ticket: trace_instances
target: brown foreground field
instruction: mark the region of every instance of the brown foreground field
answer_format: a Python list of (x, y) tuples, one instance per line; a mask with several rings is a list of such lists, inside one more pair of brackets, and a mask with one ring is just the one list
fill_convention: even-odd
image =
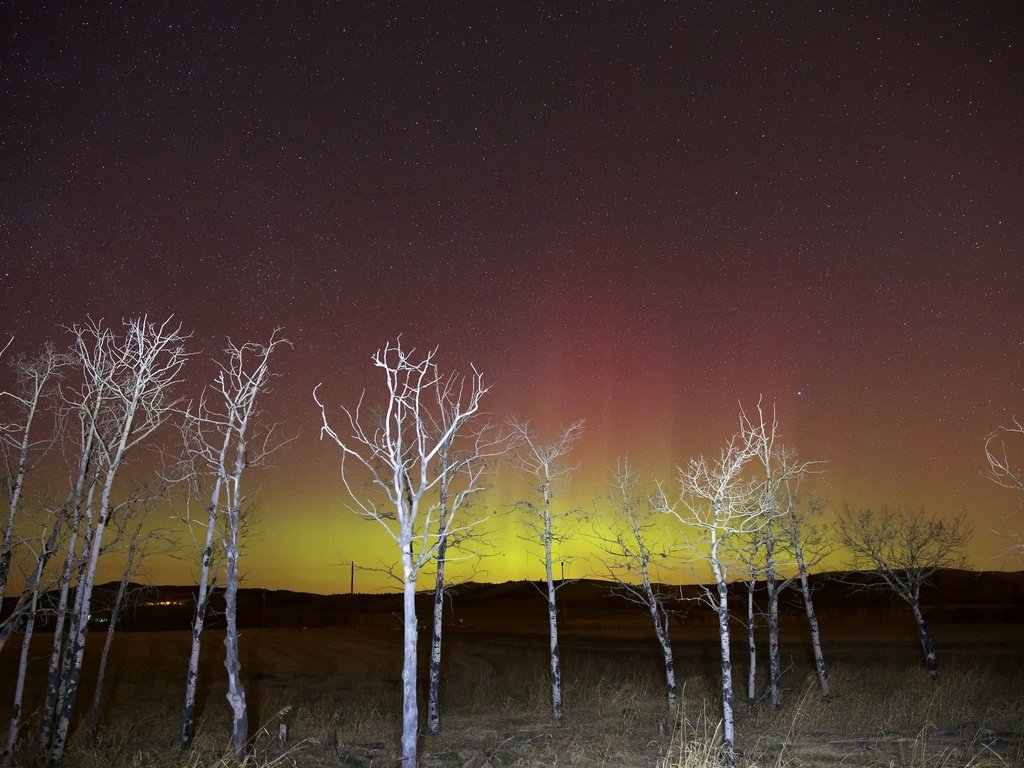
[[(538, 631), (513, 634), (452, 627), (446, 636), (441, 735), (421, 737), (421, 766), (458, 768), (569, 766), (650, 767), (711, 766), (720, 711), (714, 636), (708, 627), (677, 630), (677, 665), (684, 701), (677, 717), (667, 717), (658, 652), (640, 628), (604, 627), (567, 631), (563, 646), (566, 718), (557, 724), (550, 719), (545, 636)], [(737, 732), (745, 766), (1020, 766), (1024, 755), (1024, 648), (1021, 625), (936, 626), (941, 668), (938, 684), (930, 683), (921, 666), (910, 620), (906, 626), (845, 627), (825, 635), (834, 698), (823, 703), (818, 695), (805, 642), (793, 627), (783, 637), (785, 704), (778, 713), (762, 707), (752, 714), (738, 701)], [(400, 633), (393, 628), (251, 629), (243, 632), (242, 651), (255, 747), (249, 766), (360, 767), (397, 765), (400, 724)], [(176, 744), (188, 634), (184, 632), (132, 632), (119, 635), (113, 651), (100, 744), (88, 748), (74, 735), (66, 764), (78, 768), (203, 768), (226, 765), (229, 727), (222, 660), (222, 633), (210, 630), (201, 671), (201, 729), (194, 752), (179, 755)], [(18, 643), (12, 642), (0, 658), (0, 684), (6, 701), (13, 677)], [(42, 635), (33, 653), (31, 689), (36, 696), (50, 635)], [(745, 648), (735, 647), (736, 691), (743, 696), (746, 673)], [(35, 699), (29, 696), (27, 732), (33, 732)], [(280, 722), (288, 726), (288, 744), (280, 745), (276, 739)], [(30, 748), (18, 754), (23, 765), (31, 762)]]

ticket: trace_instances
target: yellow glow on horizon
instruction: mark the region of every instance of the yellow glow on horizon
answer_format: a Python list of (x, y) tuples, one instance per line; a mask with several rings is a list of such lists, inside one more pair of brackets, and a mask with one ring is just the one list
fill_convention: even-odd
[[(243, 586), (325, 593), (345, 593), (351, 588), (351, 569), (354, 562), (356, 592), (396, 591), (400, 585), (384, 572), (398, 561), (396, 545), (377, 524), (354, 515), (339, 476), (337, 449), (307, 436), (275, 466), (247, 474), (250, 499), (255, 503), (254, 530), (241, 555)], [(1021, 560), (1007, 558), (1008, 538), (1019, 503), (1015, 494), (990, 482), (982, 475), (980, 450), (967, 466), (918, 467), (911, 461), (899, 461), (847, 439), (845, 460), (826, 462), (802, 489), (804, 495), (816, 494), (829, 500), (833, 510), (844, 507), (912, 506), (947, 515), (965, 508), (976, 532), (967, 552), (973, 566), (981, 571), (1022, 567)], [(588, 425), (582, 441), (566, 459), (575, 468), (555, 490), (555, 514), (577, 510), (568, 526), (569, 540), (555, 546), (555, 576), (570, 578), (603, 578), (606, 573), (590, 533), (590, 521), (608, 518), (608, 481), (625, 446), (648, 491), (659, 478), (671, 494), (676, 488), (674, 467), (701, 453), (716, 455), (736, 421), (726, 408), (702, 427), (685, 430), (678, 421), (651, 413), (639, 416), (628, 431), (625, 426)], [(450, 562), (449, 574), (452, 584), (467, 580), (498, 582), (544, 578), (541, 544), (531, 540), (516, 502), (537, 499), (529, 481), (506, 460), (489, 480), (490, 489), (476, 496), (467, 514), (489, 518), (481, 528), (483, 557)], [(185, 549), (170, 557), (152, 557), (136, 580), (160, 584), (195, 584), (198, 558)], [(802, 459), (829, 459), (838, 452), (839, 438), (789, 430), (782, 419), (783, 436), (799, 448)], [(690, 583), (708, 578), (700, 561), (666, 567), (657, 577), (669, 582)], [(102, 560), (99, 582), (120, 578), (120, 559), (113, 555)], [(839, 552), (817, 570), (839, 570), (849, 565)], [(677, 522), (666, 517), (665, 538), (686, 533)], [(421, 575), (420, 588), (432, 586), (433, 568), (428, 565)], [(541, 428), (542, 437), (556, 430)]]

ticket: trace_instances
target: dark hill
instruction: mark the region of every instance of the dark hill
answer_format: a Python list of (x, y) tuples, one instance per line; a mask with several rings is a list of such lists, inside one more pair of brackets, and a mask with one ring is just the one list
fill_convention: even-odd
[[(318, 595), (284, 590), (241, 589), (239, 593), (239, 622), (242, 627), (399, 627), (401, 622), (401, 596), (397, 594)], [(947, 570), (936, 574), (934, 585), (922, 595), (922, 604), (930, 621), (965, 623), (1024, 623), (1024, 572), (982, 572)], [(469, 583), (453, 587), (445, 609), (452, 624), (484, 631), (514, 624), (521, 630), (543, 632), (546, 625), (546, 606), (542, 584), (534, 582), (508, 582), (500, 584)], [(615, 592), (611, 583), (589, 579), (565, 583), (558, 591), (558, 600), (568, 626), (638, 626), (647, 621), (644, 611)], [(815, 607), (832, 621), (859, 621), (868, 616), (880, 619), (904, 608), (891, 594), (856, 590), (850, 586), (865, 581), (858, 573), (817, 574), (813, 579)], [(187, 630), (193, 612), (194, 588), (186, 586), (135, 586), (120, 619), (121, 630)], [(712, 624), (713, 613), (697, 599), (703, 593), (700, 586), (688, 585), (668, 588), (675, 594), (670, 607), (685, 615), (687, 624)], [(93, 619), (98, 627), (105, 623), (117, 584), (103, 584), (95, 589)], [(784, 614), (797, 619), (804, 611), (798, 590), (785, 592), (781, 607)], [(223, 626), (223, 594), (217, 593), (212, 600), (207, 623), (209, 627)], [(432, 594), (424, 593), (417, 597), (417, 612), (424, 620), (432, 614)], [(746, 601), (746, 586), (734, 583), (729, 591), (738, 611)], [(4, 601), (4, 615), (13, 607), (13, 597)]]

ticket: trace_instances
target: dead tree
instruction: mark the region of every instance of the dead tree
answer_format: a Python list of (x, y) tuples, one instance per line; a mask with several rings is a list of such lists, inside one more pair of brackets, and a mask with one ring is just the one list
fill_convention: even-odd
[(0, 396), (15, 411), (0, 424), (0, 447), (3, 451), (8, 499), (8, 512), (0, 543), (0, 601), (5, 597), (12, 556), (12, 544), (17, 516), (27, 475), (39, 464), (55, 441), (54, 431), (41, 438), (32, 430), (50, 395), (55, 391), (54, 384), (69, 361), (69, 355), (57, 351), (51, 343), (47, 343), (39, 354), (31, 357), (21, 356), (14, 359), (15, 386), (13, 391), (0, 392)]
[[(785, 530), (791, 530), (794, 520), (789, 520), (790, 528), (783, 528), (794, 497), (807, 476), (814, 471), (819, 462), (799, 461), (792, 450), (781, 443), (775, 408), (767, 415), (760, 401), (749, 418), (744, 414), (748, 431), (755, 436), (754, 444), (757, 454), (755, 479), (759, 486), (755, 504), (762, 521), (753, 535), (753, 544), (762, 551), (761, 569), (764, 576), (768, 613), (769, 665), (768, 696), (771, 709), (781, 708), (781, 694), (780, 685), (781, 671), (779, 632), (779, 597), (793, 579), (781, 579), (778, 574), (779, 556), (790, 551), (782, 547)], [(816, 657), (825, 669), (819, 642), (816, 646)]]
[(721, 665), (721, 683), (723, 714), (723, 759), (729, 767), (736, 764), (734, 700), (729, 624), (727, 543), (730, 538), (754, 533), (767, 523), (757, 502), (763, 489), (762, 484), (749, 478), (750, 464), (758, 456), (759, 426), (749, 421), (741, 410), (740, 429), (729, 441), (716, 460), (709, 461), (702, 456), (691, 460), (686, 467), (677, 468), (677, 477), (680, 491), (675, 501), (670, 501), (663, 488), (656, 500), (660, 511), (674, 515), (682, 524), (696, 531), (699, 541), (695, 543), (710, 567), (715, 581), (714, 591), (709, 590), (706, 596), (718, 619)]
[[(987, 462), (989, 466), (989, 478), (999, 485), (1017, 492), (1020, 500), (1024, 502), (1024, 468), (1019, 463), (1019, 457), (1024, 454), (1024, 424), (1014, 416), (1011, 426), (1000, 426), (989, 434), (985, 439), (984, 448)], [(1024, 535), (1018, 527), (1009, 534), (1013, 542), (1011, 551), (1017, 553), (1024, 552)], [(1016, 443), (1017, 461), (1010, 457), (1015, 451), (1007, 447), (1008, 442)]]
[[(652, 568), (659, 562), (672, 562), (678, 554), (676, 545), (667, 542), (663, 531), (656, 531), (661, 516), (651, 507), (650, 498), (641, 498), (638, 492), (638, 474), (631, 466), (627, 458), (619, 460), (611, 485), (612, 522), (609, 530), (596, 531), (597, 544), (603, 552), (604, 564), (616, 592), (624, 596), (627, 600), (643, 607), (649, 614), (663, 659), (668, 709), (672, 712), (676, 707), (677, 691), (674, 657), (671, 643), (670, 614), (667, 603), (676, 593), (667, 594), (652, 577)], [(662, 546), (652, 551), (654, 541), (662, 541)]]
[[(365, 412), (365, 392), (354, 409), (343, 408), (346, 427), (340, 432), (331, 425), (317, 387), (312, 394), (322, 416), (321, 437), (331, 438), (341, 450), (341, 473), (343, 485), (358, 514), (379, 524), (396, 544), (402, 567), (404, 644), (403, 665), (402, 768), (415, 768), (417, 760), (418, 711), (417, 692), (417, 624), (415, 600), (417, 579), (423, 567), (435, 557), (439, 544), (433, 519), (440, 511), (429, 499), (445, 477), (450, 478), (455, 464), (442, 471), (438, 455), (478, 412), (481, 399), (487, 391), (481, 374), (475, 369), (468, 379), (441, 375), (435, 360), (436, 348), (417, 360), (414, 350), (404, 350), (400, 339), (386, 345), (371, 357), (374, 365), (384, 373), (386, 393), (378, 416)], [(454, 508), (448, 510), (445, 528), (449, 536), (473, 524), (467, 523), (454, 524)], [(372, 490), (368, 493), (357, 491), (354, 467), (368, 477)], [(440, 402), (445, 404), (448, 418), (442, 419), (435, 410)], [(447, 424), (442, 430), (433, 429), (436, 424)]]
[(809, 578), (809, 571), (825, 559), (832, 551), (832, 546), (822, 531), (813, 524), (813, 520), (821, 514), (825, 506), (825, 501), (815, 498), (809, 499), (806, 512), (801, 512), (798, 498), (794, 489), (786, 488), (784, 514), (777, 520), (780, 533), (780, 546), (797, 565), (796, 577), (799, 581), (806, 616), (810, 632), (817, 676), (822, 698), (828, 700), (831, 696), (817, 615), (815, 610)]
[(512, 418), (509, 422), (514, 435), (521, 445), (518, 455), (518, 461), (524, 472), (534, 477), (538, 484), (535, 489), (540, 496), (540, 505), (527, 501), (521, 504), (531, 515), (533, 532), (540, 538), (544, 551), (547, 602), (548, 610), (552, 715), (557, 721), (562, 718), (561, 662), (558, 635), (558, 613), (556, 597), (557, 588), (553, 574), (553, 544), (562, 537), (555, 530), (556, 524), (572, 512), (554, 513), (552, 507), (555, 484), (575, 468), (563, 466), (562, 461), (582, 434), (583, 422), (579, 421), (562, 430), (558, 438), (551, 443), (540, 443), (527, 423)]
[[(507, 439), (486, 425), (467, 435), (453, 434), (449, 441), (438, 450), (437, 469), (439, 477), (436, 516), (437, 520), (433, 614), (429, 668), (427, 725), (429, 733), (436, 735), (439, 731), (439, 712), (444, 600), (448, 587), (446, 579), (447, 565), (453, 554), (466, 544), (467, 537), (461, 534), (452, 539), (452, 526), (457, 516), (467, 508), (471, 495), (485, 488), (481, 480), (489, 461), (507, 450)], [(437, 404), (436, 414), (442, 419), (432, 427), (438, 435), (446, 432), (453, 414), (450, 401), (443, 398)], [(436, 394), (451, 391), (449, 387), (441, 387)], [(466, 528), (462, 526), (460, 533), (469, 533)]]
[(906, 509), (854, 510), (846, 508), (838, 515), (836, 529), (837, 539), (852, 555), (852, 567), (863, 571), (868, 578), (867, 584), (855, 587), (888, 590), (909, 606), (916, 622), (923, 653), (925, 668), (932, 679), (937, 680), (938, 665), (933, 640), (920, 607), (921, 590), (939, 569), (963, 567), (965, 563), (964, 550), (972, 534), (962, 512), (949, 519)]
[[(769, 557), (766, 550), (770, 550), (770, 546), (766, 547), (761, 537), (755, 534), (739, 537), (732, 537), (729, 548), (734, 559), (745, 567), (744, 582), (746, 590), (746, 625), (748, 659), (747, 680), (747, 712), (754, 713), (758, 699), (757, 684), (758, 656), (757, 651), (757, 629), (760, 612), (757, 606), (755, 597), (759, 580), (767, 572), (766, 563)], [(774, 662), (777, 657), (776, 653), (770, 653), (772, 673), (774, 669)], [(769, 588), (769, 605), (771, 605), (772, 592)], [(776, 651), (778, 646), (776, 642), (771, 650)]]
[(208, 592), (214, 538), (218, 522), (222, 523), (222, 546), (225, 563), (225, 663), (228, 679), (227, 699), (232, 711), (232, 742), (236, 760), (244, 762), (248, 741), (248, 714), (238, 649), (237, 602), (241, 515), (244, 498), (242, 481), (247, 469), (264, 463), (272, 452), (288, 441), (276, 440), (272, 425), (260, 433), (258, 399), (268, 390), (270, 378), (269, 360), (275, 349), (290, 343), (275, 330), (266, 344), (251, 342), (237, 345), (229, 340), (213, 384), (194, 407), (188, 409), (185, 424), (187, 466), (191, 467), (190, 480), (194, 495), (202, 499), (208, 510), (186, 680), (180, 747), (189, 748), (193, 738), (199, 655), (209, 596)]
[[(88, 526), (82, 521), (87, 509), (91, 512), (95, 476), (88, 475), (92, 459), (91, 445), (94, 437), (91, 427), (81, 433), (82, 452), (79, 460), (78, 475), (72, 486), (62, 514), (58, 519), (68, 526), (66, 541), (63, 545), (64, 555), (57, 583), (58, 598), (54, 611), (54, 627), (47, 667), (47, 683), (40, 715), (37, 738), (37, 753), (42, 756), (48, 753), (54, 729), (61, 678), (61, 664), (66, 636), (68, 620), (69, 602), (72, 586), (84, 562), (78, 544), (81, 529)], [(82, 495), (87, 483), (89, 489)]]
[(85, 719), (85, 738), (91, 744), (95, 742), (99, 723), (104, 685), (109, 655), (123, 607), (129, 594), (131, 583), (153, 546), (162, 539), (159, 531), (145, 531), (153, 510), (163, 500), (168, 489), (166, 484), (159, 482), (153, 486), (140, 488), (136, 498), (127, 501), (128, 513), (114, 521), (120, 529), (117, 539), (126, 541), (125, 560), (121, 578), (112, 602), (90, 706)]
[(0, 765), (4, 768), (11, 765), (21, 731), (24, 689), (30, 657), (29, 651), (38, 615), (38, 602), (43, 589), (43, 580), (48, 562), (56, 550), (63, 517), (63, 510), (59, 510), (41, 525), (37, 543), (24, 542), (24, 546), (34, 557), (35, 565), (23, 589), (24, 607), (8, 618), (12, 625), (21, 624), (22, 644), (6, 742), (0, 757)]
[(86, 545), (71, 620), (64, 647), (64, 664), (56, 706), (56, 720), (48, 758), (50, 766), (60, 765), (68, 736), (83, 663), (93, 585), (106, 529), (114, 506), (112, 497), (116, 480), (126, 456), (153, 434), (179, 405), (170, 395), (187, 358), (181, 326), (169, 319), (158, 325), (143, 318), (126, 321), (124, 338), (118, 337), (99, 321), (73, 327), (75, 363), (82, 368), (85, 397), (75, 403), (80, 406), (94, 399), (102, 405), (99, 418), (87, 425), (95, 439), (95, 487), (97, 495), (95, 513), (86, 532)]

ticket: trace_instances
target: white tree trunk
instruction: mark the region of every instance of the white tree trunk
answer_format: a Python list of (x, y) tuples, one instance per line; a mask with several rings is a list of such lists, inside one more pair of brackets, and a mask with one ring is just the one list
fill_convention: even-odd
[(403, 567), (404, 649), (402, 679), (403, 684), (402, 752), (402, 768), (416, 768), (417, 760), (418, 725), (417, 676), (417, 654), (418, 632), (415, 600), (417, 572), (409, 549), (411, 545), (411, 531), (404, 546), (402, 555)]
[(94, 743), (101, 709), (103, 687), (110, 648), (112, 643), (130, 579), (133, 572), (138, 543), (138, 531), (130, 544), (123, 573), (113, 604), (98, 668), (96, 682), (90, 707), (86, 722), (86, 737), (89, 743)]
[(717, 603), (715, 607), (718, 616), (721, 662), (721, 679), (723, 726), (723, 758), (727, 766), (731, 768), (736, 765), (734, 698), (732, 675), (728, 598), (728, 591), (718, 554), (718, 541), (712, 543), (711, 563), (717, 585)]
[(447, 532), (442, 532), (439, 540), (436, 561), (437, 572), (435, 582), (429, 675), (428, 706), (428, 731), (435, 736), (439, 731), (439, 690), (440, 684), (444, 597), (445, 589), (445, 573), (447, 542)]
[(89, 471), (93, 433), (91, 429), (83, 439), (84, 444), (78, 470), (78, 477), (65, 505), (72, 510), (71, 525), (60, 576), (58, 601), (55, 611), (55, 624), (47, 670), (47, 684), (44, 702), (40, 712), (40, 720), (37, 738), (37, 751), (40, 756), (48, 754), (53, 734), (59, 701), (61, 680), (61, 663), (65, 640), (69, 596), (78, 558), (78, 536), (82, 526), (82, 510), (86, 479)]
[(185, 750), (191, 747), (194, 738), (198, 672), (202, 638), (209, 598), (210, 573), (212, 562), (212, 550), (216, 519), (216, 503), (208, 509), (209, 514), (197, 588), (196, 601), (191, 630), (191, 642), (186, 675), (185, 695), (182, 712), (182, 722), (180, 736), (180, 749)]
[(33, 581), (34, 585), (29, 607), (25, 619), (25, 623), (17, 677), (6, 744), (0, 758), (0, 766), (6, 768), (10, 766), (20, 733), (24, 690), (29, 658), (29, 650), (37, 617), (39, 586), (46, 560), (45, 556), (41, 553)]
[(552, 714), (555, 720), (562, 720), (562, 697), (559, 642), (558, 637), (558, 616), (556, 596), (556, 589), (553, 576), (553, 566), (552, 545), (553, 537), (550, 507), (550, 494), (549, 485), (544, 486), (544, 537), (549, 629), (550, 668), (551, 682)]
[(757, 654), (755, 633), (756, 627), (755, 619), (756, 615), (755, 611), (754, 590), (755, 584), (753, 574), (747, 584), (747, 620), (748, 654), (747, 706), (748, 712), (753, 713), (756, 707), (757, 696), (756, 689)]
[(822, 648), (819, 626), (814, 607), (806, 568), (800, 546), (796, 547), (798, 569), (806, 614), (809, 624), (816, 670), (822, 697), (827, 701), (830, 697), (830, 688), (827, 676), (827, 670)]
[(61, 573), (58, 601), (55, 611), (55, 624), (47, 670), (47, 686), (40, 717), (39, 731), (37, 737), (37, 749), (39, 755), (47, 755), (53, 735), (61, 682), (61, 661), (65, 640), (69, 597), (77, 556), (77, 538), (80, 525), (80, 511), (76, 508)]
[(228, 510), (228, 542), (225, 548), (226, 566), (225, 601), (226, 624), (225, 645), (226, 650), (225, 665), (228, 677), (228, 690), (226, 697), (232, 709), (232, 737), (236, 759), (240, 762), (244, 762), (248, 743), (248, 724), (245, 691), (241, 679), (241, 665), (238, 651), (239, 639), (237, 620), (238, 558), (238, 540), (239, 508), (233, 504)]
[(90, 531), (85, 544), (83, 568), (76, 590), (75, 604), (67, 634), (53, 739), (50, 748), (50, 765), (57, 766), (61, 763), (69, 734), (72, 715), (78, 692), (88, 630), (93, 589), (105, 531), (111, 512), (111, 497), (114, 481), (131, 427), (130, 419), (118, 450), (106, 473), (101, 498), (101, 504), (95, 527)]

